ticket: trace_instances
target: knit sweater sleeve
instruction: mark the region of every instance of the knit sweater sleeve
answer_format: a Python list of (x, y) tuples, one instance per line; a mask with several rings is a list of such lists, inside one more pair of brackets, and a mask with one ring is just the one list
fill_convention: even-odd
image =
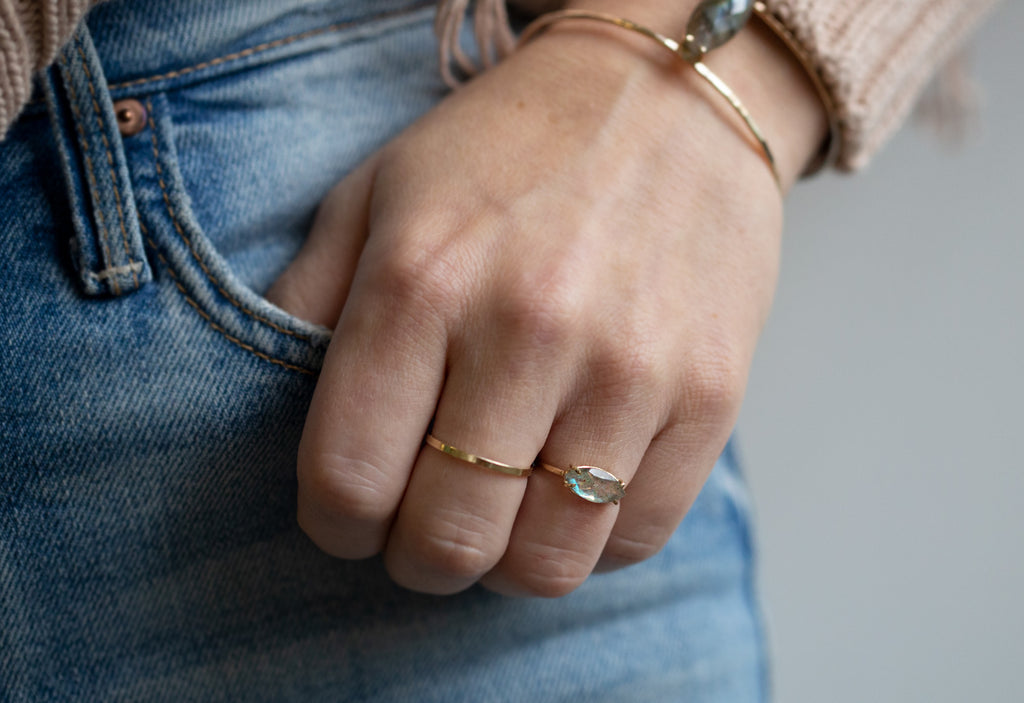
[(785, 25), (812, 59), (819, 75), (830, 92), (837, 112), (841, 143), (837, 165), (840, 169), (853, 170), (862, 167), (904, 120), (931, 76), (944, 63), (997, 0), (783, 0), (765, 0), (773, 15)]
[(0, 0), (0, 139), (31, 95), (31, 73), (48, 65), (72, 34), (79, 21), (95, 0)]
[[(764, 0), (770, 11), (795, 38), (828, 90), (837, 113), (840, 142), (836, 166), (842, 170), (855, 170), (865, 165), (907, 115), (929, 79), (998, 0), (788, 0)], [(504, 0), (476, 0), (476, 34), (484, 55), (502, 54), (509, 43), (507, 29), (495, 20), (504, 16)], [(442, 68), (450, 77), (450, 59), (466, 70), (466, 59), (452, 43), (469, 0), (440, 0), (438, 32), (442, 40)], [(512, 4), (528, 12), (553, 5), (549, 0), (509, 0)]]

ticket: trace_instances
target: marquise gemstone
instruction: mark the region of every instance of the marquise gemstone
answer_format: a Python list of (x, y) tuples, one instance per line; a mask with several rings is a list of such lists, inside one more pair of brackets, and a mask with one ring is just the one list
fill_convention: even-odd
[(685, 43), (686, 49), (697, 57), (727, 42), (745, 25), (753, 10), (753, 0), (703, 0), (691, 15), (686, 29), (687, 39)]
[(564, 484), (574, 493), (585, 500), (595, 503), (617, 503), (625, 494), (625, 486), (620, 480), (610, 473), (597, 467), (581, 466), (566, 471), (563, 477)]

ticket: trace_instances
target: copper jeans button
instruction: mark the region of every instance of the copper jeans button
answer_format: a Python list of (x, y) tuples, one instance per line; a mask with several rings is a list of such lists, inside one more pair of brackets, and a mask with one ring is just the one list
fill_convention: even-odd
[(145, 127), (147, 116), (146, 108), (136, 99), (124, 99), (114, 102), (113, 107), (117, 122), (118, 128), (122, 136), (129, 137), (138, 133)]

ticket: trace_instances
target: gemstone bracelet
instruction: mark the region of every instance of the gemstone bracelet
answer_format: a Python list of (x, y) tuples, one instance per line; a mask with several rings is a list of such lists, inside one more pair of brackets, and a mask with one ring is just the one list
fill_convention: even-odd
[(611, 15), (583, 10), (564, 10), (541, 15), (524, 29), (518, 41), (521, 46), (555, 23), (566, 20), (585, 20), (606, 23), (640, 34), (653, 40), (690, 65), (721, 95), (726, 99), (753, 135), (777, 184), (781, 188), (781, 182), (773, 154), (760, 128), (738, 97), (702, 60), (705, 54), (727, 42), (744, 26), (754, 10), (754, 0), (703, 0), (690, 16), (683, 41), (679, 42), (632, 21)]

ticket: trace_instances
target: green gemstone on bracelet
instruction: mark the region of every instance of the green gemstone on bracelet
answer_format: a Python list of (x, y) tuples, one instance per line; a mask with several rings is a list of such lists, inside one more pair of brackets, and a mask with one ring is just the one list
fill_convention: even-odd
[(686, 37), (683, 44), (686, 50), (692, 57), (696, 58), (726, 43), (745, 25), (753, 10), (753, 0), (703, 0), (695, 9), (688, 22), (686, 29)]
[(617, 503), (625, 494), (625, 485), (611, 473), (597, 467), (579, 466), (565, 471), (563, 478), (564, 484), (574, 493), (581, 498), (593, 503)]

